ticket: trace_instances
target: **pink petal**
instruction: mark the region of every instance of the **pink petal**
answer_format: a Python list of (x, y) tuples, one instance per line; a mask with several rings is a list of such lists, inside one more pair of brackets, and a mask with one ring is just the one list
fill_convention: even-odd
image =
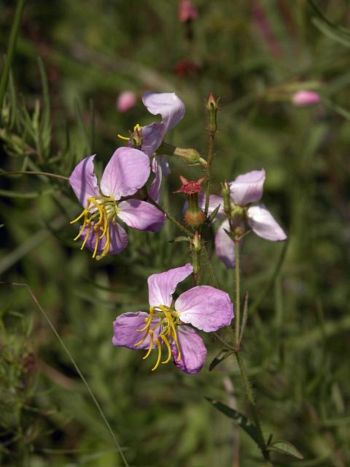
[(230, 189), (231, 197), (234, 203), (243, 206), (250, 203), (259, 201), (262, 196), (264, 183), (266, 174), (265, 175), (265, 170), (255, 170), (239, 176), (233, 181), (229, 183)]
[(171, 349), (173, 356), (174, 364), (183, 371), (191, 375), (197, 373), (202, 369), (207, 357), (207, 350), (202, 339), (196, 332), (196, 331), (188, 326), (178, 326), (177, 331), (177, 336), (181, 352), (181, 358), (178, 360), (178, 351), (175, 342), (171, 342)]
[(156, 115), (160, 114), (162, 116), (163, 132), (163, 136), (168, 131), (178, 124), (178, 123), (183, 117), (185, 113), (185, 107), (183, 103), (177, 96), (175, 93), (146, 93), (143, 97), (143, 102), (147, 109), (151, 114)]
[(286, 234), (267, 209), (261, 205), (249, 207), (247, 214), (248, 222), (254, 233), (263, 238), (267, 240), (274, 241), (282, 241), (287, 238)]
[[(130, 312), (122, 314), (116, 318), (113, 324), (114, 331), (112, 341), (113, 345), (125, 347), (136, 350), (141, 349), (148, 349), (150, 345), (150, 339), (149, 334), (141, 344), (137, 346), (134, 345), (142, 340), (145, 335), (145, 331), (140, 331), (145, 325), (146, 320), (149, 316), (149, 314), (144, 312), (138, 311), (140, 312)], [(155, 332), (156, 336), (159, 332), (159, 327)], [(154, 327), (155, 323), (154, 319), (151, 326)]]
[[(128, 243), (128, 239), (127, 234), (124, 229), (120, 225), (115, 223), (111, 223), (109, 227), (110, 243), (108, 254), (113, 255), (119, 254), (123, 250), (125, 249)], [(85, 245), (88, 250), (93, 251), (95, 250), (96, 240), (96, 233), (92, 231)], [(97, 256), (101, 254), (105, 245), (106, 239), (102, 238), (99, 242), (97, 250)], [(81, 238), (84, 239), (86, 234), (89, 230), (85, 229), (85, 233), (82, 234)], [(100, 232), (97, 233), (100, 235)]]
[(201, 337), (190, 327), (181, 325), (177, 328), (178, 332), (177, 333), (181, 353), (181, 357), (178, 361), (178, 349), (173, 341), (171, 346), (174, 362), (176, 366), (186, 373), (191, 374), (199, 373), (205, 362), (207, 354), (207, 350)]
[(179, 317), (182, 322), (190, 324), (198, 329), (208, 332), (212, 332), (230, 324), (233, 318), (233, 305), (229, 296), (226, 292), (220, 290), (213, 287), (204, 285), (205, 286), (196, 286), (180, 295), (175, 304), (175, 308), (179, 314)]
[(168, 271), (151, 275), (148, 279), (149, 301), (150, 306), (156, 306), (163, 305), (169, 307), (172, 301), (172, 295), (175, 291), (177, 285), (190, 275), (193, 271), (193, 266), (189, 263), (186, 265), (168, 270)]
[(226, 219), (221, 225), (218, 229), (215, 238), (215, 248), (216, 254), (223, 263), (229, 268), (233, 268), (235, 264), (234, 245), (232, 240), (226, 232), (230, 229), (229, 223)]
[(164, 128), (164, 124), (159, 122), (155, 122), (145, 126), (141, 128), (142, 140), (142, 145), (141, 150), (145, 153), (150, 157), (151, 157), (161, 144), (165, 133)]
[(101, 189), (104, 195), (108, 196), (112, 196), (117, 200), (123, 197), (132, 195), (145, 185), (150, 175), (150, 162), (148, 156), (142, 152), (136, 149), (128, 147), (119, 147), (114, 153), (105, 168), (101, 181)]
[(161, 211), (151, 204), (147, 202), (135, 199), (128, 199), (130, 200), (123, 201), (119, 203), (119, 208), (118, 217), (124, 221), (128, 226), (140, 230), (146, 230), (156, 232), (160, 230), (165, 220), (165, 215)]
[(94, 170), (94, 161), (95, 155), (91, 156), (87, 157), (80, 161), (74, 169), (69, 178), (69, 182), (72, 188), (80, 202), (85, 208), (89, 197), (99, 196), (99, 190), (97, 181)]

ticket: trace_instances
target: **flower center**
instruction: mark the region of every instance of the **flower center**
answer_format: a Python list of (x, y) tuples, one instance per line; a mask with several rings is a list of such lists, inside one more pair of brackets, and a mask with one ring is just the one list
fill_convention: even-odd
[(133, 147), (137, 148), (141, 148), (142, 144), (142, 128), (140, 124), (136, 124), (133, 129), (134, 130), (130, 132), (129, 136), (125, 136), (117, 133), (117, 137), (123, 141), (125, 141), (130, 142)]
[[(161, 305), (154, 307), (150, 307), (149, 316), (145, 318), (145, 325), (140, 329), (137, 330), (143, 334), (142, 338), (135, 344), (135, 348), (139, 346), (149, 337), (149, 346), (147, 352), (143, 358), (144, 359), (148, 358), (155, 347), (157, 350), (157, 360), (151, 371), (155, 370), (159, 367), (160, 363), (165, 364), (170, 362), (172, 356), (171, 345), (173, 343), (175, 344), (177, 351), (177, 360), (181, 360), (181, 352), (176, 329), (180, 322), (178, 312), (168, 307)], [(167, 355), (162, 361), (162, 357), (164, 346), (166, 347)]]
[(100, 259), (108, 254), (111, 243), (109, 226), (111, 222), (114, 222), (117, 216), (118, 210), (118, 203), (113, 197), (100, 195), (95, 197), (89, 197), (87, 201), (87, 205), (79, 215), (69, 223), (73, 224), (83, 218), (83, 223), (78, 234), (74, 239), (74, 242), (83, 236), (83, 241), (81, 251), (84, 247), (90, 238), (93, 243), (93, 258)]

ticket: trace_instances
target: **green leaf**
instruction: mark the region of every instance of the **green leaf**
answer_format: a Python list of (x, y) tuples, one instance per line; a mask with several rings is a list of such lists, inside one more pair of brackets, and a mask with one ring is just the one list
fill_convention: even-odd
[(232, 408), (216, 400), (206, 397), (207, 400), (218, 410), (233, 420), (233, 422), (243, 429), (258, 446), (260, 449), (261, 447), (259, 433), (257, 428), (253, 422), (251, 421), (244, 415)]
[(335, 41), (347, 47), (350, 47), (350, 31), (346, 28), (336, 24), (329, 20), (319, 8), (313, 0), (309, 0), (309, 4), (317, 17), (313, 18), (312, 19), (313, 24), (326, 36)]
[(300, 452), (294, 445), (287, 441), (276, 441), (266, 448), (272, 452), (276, 452), (282, 454), (301, 460), (305, 458), (304, 457)]
[(209, 366), (209, 371), (212, 371), (216, 366), (222, 362), (227, 358), (235, 352), (232, 350), (226, 349), (222, 349), (212, 361)]

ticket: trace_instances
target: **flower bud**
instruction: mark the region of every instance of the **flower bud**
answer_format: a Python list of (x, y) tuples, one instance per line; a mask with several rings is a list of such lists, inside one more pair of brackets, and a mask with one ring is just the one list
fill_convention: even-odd
[(205, 167), (207, 166), (207, 161), (202, 158), (200, 154), (196, 149), (192, 148), (184, 148), (176, 147), (173, 153), (175, 155), (184, 159), (190, 164), (199, 164)]
[(198, 201), (198, 195), (201, 190), (201, 185), (205, 179), (205, 176), (197, 180), (188, 180), (184, 177), (180, 175), (181, 187), (174, 193), (183, 193), (186, 195), (188, 202), (188, 207), (184, 214), (184, 220), (187, 225), (195, 229), (197, 228), (205, 222), (206, 217), (203, 211), (199, 208)]
[(218, 104), (218, 100), (214, 98), (213, 94), (211, 93), (210, 92), (206, 106), (208, 113), (208, 117), (209, 122), (208, 123), (208, 128), (209, 132), (213, 133), (214, 135), (217, 130), (217, 120)]
[(222, 185), (222, 193), (224, 204), (224, 211), (227, 218), (230, 219), (231, 217), (231, 205), (230, 188), (228, 183), (226, 182), (225, 181)]
[(316, 92), (312, 91), (300, 90), (292, 95), (292, 103), (296, 106), (301, 106), (299, 107), (315, 105), (319, 103), (320, 101), (320, 95)]
[(137, 102), (137, 98), (136, 94), (132, 91), (122, 91), (124, 92), (120, 93), (117, 99), (116, 105), (118, 112), (122, 113), (126, 112), (135, 106)]
[(194, 4), (189, 0), (180, 0), (179, 2), (179, 6), (178, 17), (180, 22), (187, 22), (195, 20), (198, 16), (198, 11)]

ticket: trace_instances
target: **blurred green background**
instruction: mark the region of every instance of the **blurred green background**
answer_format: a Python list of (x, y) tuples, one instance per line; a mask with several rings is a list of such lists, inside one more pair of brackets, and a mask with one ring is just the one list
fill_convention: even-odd
[[(178, 21), (178, 1), (141, 0), (26, 0), (9, 82), (1, 112), (0, 145), (0, 402), (0, 465), (123, 466), (122, 460), (90, 396), (70, 359), (40, 310), (45, 311), (89, 383), (113, 429), (131, 466), (217, 467), (262, 465), (258, 451), (250, 438), (204, 399), (214, 397), (247, 413), (237, 368), (230, 358), (210, 372), (207, 365), (198, 376), (186, 376), (170, 364), (150, 373), (151, 363), (141, 359), (142, 354), (111, 346), (112, 323), (118, 313), (146, 308), (147, 299), (146, 276), (188, 262), (186, 245), (172, 242), (177, 232), (168, 224), (159, 235), (131, 232), (129, 246), (121, 255), (96, 262), (73, 241), (77, 229), (69, 223), (81, 209), (66, 181), (41, 175), (4, 176), (4, 172), (39, 171), (68, 176), (78, 160), (95, 152), (102, 166), (120, 143), (116, 133), (127, 134), (136, 122), (143, 125), (154, 120), (139, 101), (144, 91), (176, 92), (186, 104), (186, 117), (166, 138), (170, 144), (195, 147), (205, 155), (207, 142), (205, 102), (210, 92), (221, 98), (213, 169), (218, 193), (220, 183), (246, 171), (263, 168), (268, 172), (263, 200), (289, 234), (288, 246), (248, 237), (243, 247), (243, 290), (249, 292), (250, 313), (243, 347), (266, 435), (292, 442), (304, 456), (304, 460), (291, 462), (286, 456), (274, 456), (274, 465), (327, 466), (346, 467), (350, 462), (349, 365), (350, 179), (349, 149), (350, 145), (350, 1), (262, 0), (193, 0), (199, 15), (191, 24)], [(172, 194), (179, 185), (178, 174), (199, 178), (201, 171), (171, 157), (172, 175), (163, 196), (170, 211), (181, 219), (182, 196)], [(233, 292), (234, 276), (212, 255), (202, 259), (207, 282)], [(16, 2), (1, 0), (0, 39), (2, 64), (14, 18)], [(305, 88), (320, 93), (321, 104), (299, 108), (290, 101), (294, 92)], [(133, 90), (139, 98), (136, 106), (124, 114), (117, 111), (116, 99), (123, 90)], [(214, 337), (206, 336), (210, 363), (220, 347)]]

